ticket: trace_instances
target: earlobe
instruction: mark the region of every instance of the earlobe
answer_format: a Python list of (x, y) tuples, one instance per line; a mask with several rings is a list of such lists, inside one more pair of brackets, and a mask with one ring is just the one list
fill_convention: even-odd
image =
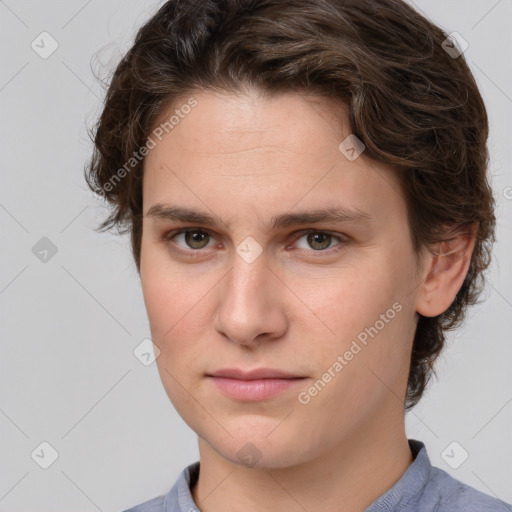
[(446, 311), (453, 302), (464, 281), (469, 269), (471, 258), (476, 242), (476, 227), (469, 231), (467, 230), (448, 240), (440, 242), (435, 246), (426, 262), (424, 278), (418, 292), (416, 309), (419, 314), (428, 317), (435, 317)]

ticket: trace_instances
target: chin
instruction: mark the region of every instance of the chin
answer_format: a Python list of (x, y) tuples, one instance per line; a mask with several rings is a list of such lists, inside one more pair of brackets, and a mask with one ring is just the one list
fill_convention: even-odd
[(290, 467), (303, 463), (313, 454), (307, 453), (315, 448), (308, 443), (308, 452), (304, 451), (305, 446), (299, 433), (294, 434), (274, 420), (259, 422), (259, 429), (251, 424), (251, 418), (244, 422), (239, 422), (235, 427), (226, 423), (222, 423), (231, 435), (220, 428), (214, 433), (210, 431), (201, 435), (198, 430), (194, 429), (205, 443), (206, 443), (219, 455), (232, 463), (249, 468), (260, 468), (277, 469)]
[(297, 443), (293, 443), (289, 446), (273, 446), (266, 442), (256, 440), (255, 442), (247, 440), (243, 443), (227, 447), (214, 447), (217, 453), (232, 463), (248, 468), (284, 469), (304, 462), (303, 456), (297, 448)]

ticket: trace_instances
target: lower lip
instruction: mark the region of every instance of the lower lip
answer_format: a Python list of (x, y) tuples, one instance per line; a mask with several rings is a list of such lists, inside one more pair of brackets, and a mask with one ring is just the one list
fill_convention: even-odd
[(218, 388), (225, 394), (232, 398), (244, 401), (254, 401), (263, 400), (274, 396), (284, 391), (289, 389), (304, 379), (302, 378), (292, 378), (288, 379), (282, 378), (271, 378), (251, 380), (244, 380), (222, 377), (210, 377)]

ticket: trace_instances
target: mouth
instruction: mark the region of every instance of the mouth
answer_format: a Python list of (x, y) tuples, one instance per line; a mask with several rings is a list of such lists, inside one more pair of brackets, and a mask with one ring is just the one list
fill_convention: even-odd
[(282, 370), (263, 368), (247, 371), (234, 368), (230, 368), (217, 371), (206, 375), (222, 393), (233, 399), (241, 401), (256, 401), (268, 399), (290, 389), (306, 378), (298, 376)]

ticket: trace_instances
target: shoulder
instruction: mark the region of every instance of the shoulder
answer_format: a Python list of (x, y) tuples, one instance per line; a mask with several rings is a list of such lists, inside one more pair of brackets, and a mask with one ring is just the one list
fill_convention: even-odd
[(421, 511), (452, 512), (512, 512), (512, 506), (499, 499), (486, 494), (456, 479), (443, 470), (432, 465), (429, 480), (424, 493), (426, 499)]
[(159, 496), (143, 503), (142, 503), (122, 512), (164, 512), (165, 496)]
[(162, 495), (123, 511), (124, 512), (177, 512), (184, 511), (186, 512), (197, 511), (196, 507), (190, 492), (190, 486), (191, 482), (195, 482), (198, 476), (199, 468), (199, 462), (197, 461), (183, 469), (171, 489), (166, 495)]

